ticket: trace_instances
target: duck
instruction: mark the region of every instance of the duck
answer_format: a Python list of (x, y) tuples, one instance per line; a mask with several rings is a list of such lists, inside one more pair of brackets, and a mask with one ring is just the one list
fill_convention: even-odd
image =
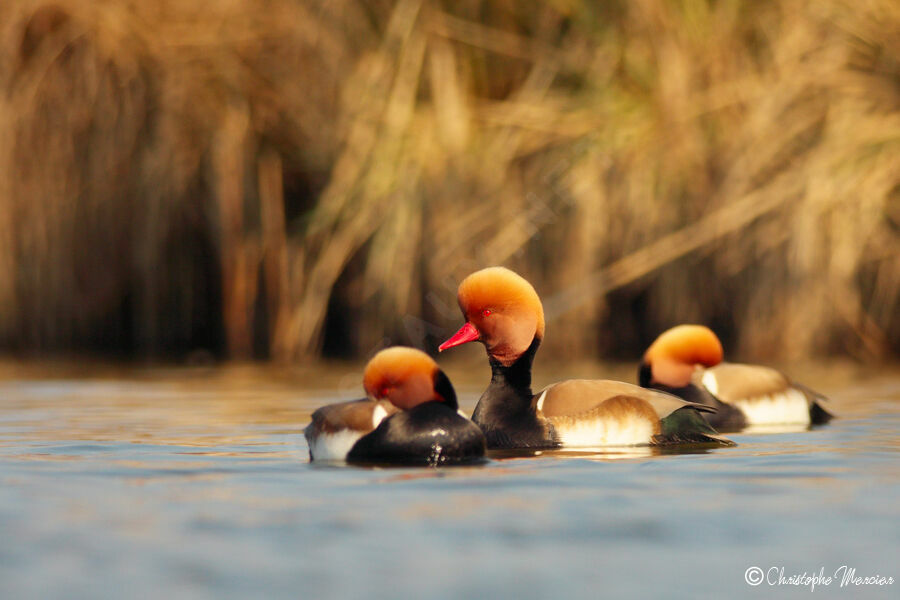
[(667, 392), (689, 401), (716, 408), (716, 413), (703, 413), (708, 422), (719, 431), (739, 431), (749, 426), (792, 425), (814, 425), (828, 422), (834, 416), (823, 406), (828, 400), (821, 394), (801, 384), (794, 382), (782, 372), (766, 366), (723, 362), (723, 347), (715, 333), (705, 325), (683, 324), (664, 331), (646, 350), (639, 369), (639, 385)]
[(362, 378), (367, 398), (328, 405), (315, 410), (305, 431), (311, 461), (342, 461), (359, 464), (390, 464), (435, 466), (476, 462), (483, 459), (486, 445), (484, 435), (474, 423), (459, 412), (456, 393), (449, 379), (429, 355), (418, 349), (399, 346), (380, 350), (367, 364)]
[(591, 448), (614, 446), (663, 445), (681, 443), (735, 445), (729, 440), (719, 435), (700, 414), (716, 410), (706, 405), (688, 402), (670, 394), (618, 381), (575, 379), (553, 384), (535, 394), (531, 387), (533, 360), (546, 332), (543, 307), (536, 290), (525, 278), (504, 267), (490, 267), (472, 273), (459, 284), (457, 297), (465, 322), (456, 333), (439, 346), (441, 352), (469, 342), (479, 342), (485, 346), (492, 373), (491, 381), (477, 403), (472, 419), (483, 431), (490, 449)]

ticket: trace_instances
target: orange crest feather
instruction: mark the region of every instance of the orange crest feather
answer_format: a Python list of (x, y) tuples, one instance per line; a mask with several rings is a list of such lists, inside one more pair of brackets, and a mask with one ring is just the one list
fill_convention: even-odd
[(721, 342), (712, 330), (702, 325), (679, 325), (668, 330), (657, 338), (644, 354), (644, 361), (651, 366), (653, 379), (658, 382), (674, 387), (681, 387), (688, 384), (695, 365), (710, 367), (717, 365), (722, 361), (723, 353)]
[(425, 352), (413, 348), (398, 346), (381, 350), (367, 363), (364, 373), (363, 382), (366, 393), (376, 398), (380, 389), (397, 385), (407, 380), (414, 375), (425, 375), (432, 377), (438, 369), (437, 363)]
[(458, 301), (463, 313), (470, 317), (475, 313), (488, 308), (499, 309), (522, 310), (533, 313), (537, 320), (535, 336), (543, 338), (545, 326), (543, 307), (539, 297), (533, 286), (525, 279), (516, 273), (504, 267), (490, 267), (472, 273), (461, 282), (458, 289)]

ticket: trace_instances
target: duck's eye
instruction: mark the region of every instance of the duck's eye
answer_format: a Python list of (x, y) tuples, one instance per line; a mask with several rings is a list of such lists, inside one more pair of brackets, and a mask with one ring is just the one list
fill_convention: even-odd
[(382, 398), (386, 397), (388, 394), (390, 390), (390, 386), (386, 385), (388, 384), (383, 384), (378, 388), (377, 393), (377, 397)]
[(482, 312), (482, 316), (485, 317), (487, 317), (491, 315), (493, 311), (489, 309), (484, 309)]

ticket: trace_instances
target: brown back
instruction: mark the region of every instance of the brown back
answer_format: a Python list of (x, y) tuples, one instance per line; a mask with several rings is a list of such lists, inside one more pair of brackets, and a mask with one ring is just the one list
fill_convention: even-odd
[(388, 401), (374, 401), (369, 398), (328, 405), (317, 409), (312, 415), (312, 428), (321, 433), (332, 433), (343, 430), (351, 430), (366, 433), (373, 430), (373, 413), (376, 406), (381, 406), (390, 416), (399, 410)]
[[(573, 416), (591, 411), (606, 400), (617, 396), (637, 399), (646, 402), (654, 411), (659, 419), (664, 418), (676, 410), (688, 406), (694, 406), (703, 411), (703, 407), (682, 400), (672, 395), (654, 390), (642, 388), (628, 383), (609, 380), (590, 380), (579, 379), (564, 381), (550, 386), (545, 390), (546, 394), (541, 403), (540, 411), (543, 416), (549, 418), (564, 416)], [(535, 401), (539, 403), (542, 392), (535, 397)]]
[[(728, 363), (723, 363), (706, 370), (715, 376), (717, 387), (715, 395), (724, 402), (731, 403), (738, 400), (782, 393), (792, 386), (791, 382), (784, 374), (774, 369), (764, 366)], [(703, 371), (698, 375), (702, 377)]]

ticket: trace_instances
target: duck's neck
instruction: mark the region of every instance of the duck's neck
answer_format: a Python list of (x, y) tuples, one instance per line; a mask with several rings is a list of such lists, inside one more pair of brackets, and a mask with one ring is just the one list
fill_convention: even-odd
[(511, 365), (505, 366), (495, 360), (491, 360), (492, 374), (491, 382), (481, 397), (473, 414), (473, 420), (483, 431), (489, 448), (544, 448), (557, 446), (552, 429), (538, 417), (533, 404), (533, 394), (531, 388), (531, 372), (534, 356), (540, 344), (540, 338), (535, 338), (526, 352)]
[(639, 370), (638, 378), (640, 386), (647, 388), (651, 387), (652, 373), (650, 364), (646, 361), (642, 361)]
[(535, 354), (540, 344), (540, 339), (536, 337), (526, 351), (511, 365), (505, 366), (494, 358), (490, 358), (492, 377), (490, 384), (481, 397), (472, 418), (477, 422), (482, 421), (495, 420), (505, 417), (514, 417), (527, 413), (531, 408), (531, 402), (533, 394), (531, 388), (531, 377), (532, 365)]
[(490, 358), (492, 373), (491, 386), (501, 387), (511, 389), (529, 398), (533, 395), (531, 389), (531, 380), (533, 360), (540, 343), (539, 339), (535, 338), (527, 350), (511, 365), (505, 366), (494, 358)]

